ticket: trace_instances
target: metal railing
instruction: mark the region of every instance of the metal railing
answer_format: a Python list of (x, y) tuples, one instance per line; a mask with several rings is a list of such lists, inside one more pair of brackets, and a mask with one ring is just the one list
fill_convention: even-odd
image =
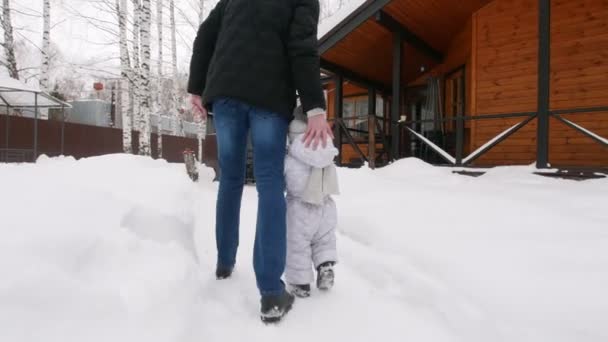
[[(439, 157), (450, 165), (457, 166), (468, 166), (527, 125), (539, 116), (537, 112), (520, 112), (516, 113), (464, 115), (447, 117), (442, 119), (412, 120), (401, 122), (390, 121), (389, 130), (390, 134), (401, 134), (404, 130), (410, 134), (423, 145), (437, 153)], [(470, 121), (501, 119), (514, 119), (521, 118), (520, 122), (507, 128), (466, 156), (464, 156), (465, 122)], [(353, 121), (361, 121), (367, 119), (375, 126), (374, 137), (378, 137), (384, 147), (383, 152), (389, 155), (391, 150), (390, 141), (386, 135), (385, 129), (379, 123), (388, 119), (373, 115), (333, 119), (331, 121), (338, 125), (340, 131), (346, 139), (348, 144), (352, 146), (356, 153), (363, 162), (369, 162), (370, 156), (364, 154), (359, 145), (369, 143), (370, 139), (357, 142), (350, 132), (370, 136), (369, 125), (367, 131), (350, 127), (346, 122)], [(590, 130), (563, 117), (567, 115), (588, 114), (608, 114), (608, 106), (581, 108), (549, 111), (549, 116), (554, 118), (600, 144), (608, 147), (608, 139)], [(435, 142), (423, 133), (418, 131), (416, 126), (426, 123), (444, 124), (455, 123), (453, 130), (444, 130), (455, 135), (455, 155), (450, 154), (442, 144)], [(395, 159), (399, 156), (391, 155), (389, 159)], [(373, 139), (374, 143), (379, 140)]]

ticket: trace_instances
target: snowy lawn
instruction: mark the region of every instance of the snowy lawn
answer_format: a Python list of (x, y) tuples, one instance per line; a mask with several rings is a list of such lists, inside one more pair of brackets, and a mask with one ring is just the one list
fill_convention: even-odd
[(199, 184), (190, 183), (183, 166), (126, 155), (114, 155), (77, 161), (70, 158), (43, 159), (36, 165), (0, 165), (0, 341), (91, 342), (121, 342), (308, 341), (519, 342), (608, 341), (608, 179), (577, 182), (532, 176), (532, 168), (496, 168), (478, 179), (451, 174), (449, 169), (435, 168), (416, 160), (405, 160), (382, 170), (339, 170), (343, 195), (337, 198), (339, 214), (339, 256), (336, 288), (329, 294), (314, 292), (312, 298), (299, 301), (283, 323), (275, 327), (264, 326), (258, 319), (259, 303), (251, 263), (256, 204), (255, 188), (248, 187), (244, 196), (240, 253), (235, 277), (225, 281), (215, 281), (214, 202), (217, 184), (211, 183), (212, 172), (204, 170)]

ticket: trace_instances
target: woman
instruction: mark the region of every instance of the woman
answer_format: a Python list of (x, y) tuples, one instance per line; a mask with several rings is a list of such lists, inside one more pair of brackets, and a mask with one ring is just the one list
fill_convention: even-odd
[(314, 148), (332, 134), (326, 119), (324, 94), (321, 87), (317, 35), (319, 12), (319, 0), (221, 0), (200, 27), (194, 43), (188, 88), (193, 106), (206, 118), (208, 109), (213, 111), (218, 142), (218, 156), (220, 167), (220, 185), (216, 210), (216, 238), (218, 254), (216, 274), (217, 279), (230, 278), (235, 264), (239, 240), (239, 219), (246, 164), (246, 135), (251, 134), (254, 153), (254, 170), (259, 200), (254, 255), (254, 268), (261, 297), (261, 317), (264, 322), (278, 322), (292, 307), (295, 298), (286, 291), (281, 278), (285, 267), (286, 249), (286, 207), (284, 195), (284, 162), (287, 131), (296, 103), (296, 92), (310, 119), (305, 137), (306, 145)]

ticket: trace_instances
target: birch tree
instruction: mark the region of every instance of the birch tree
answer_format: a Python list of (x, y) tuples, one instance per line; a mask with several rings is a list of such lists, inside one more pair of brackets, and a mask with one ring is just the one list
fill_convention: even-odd
[(151, 26), (151, 5), (150, 0), (143, 0), (141, 10), (140, 34), (141, 36), (141, 56), (140, 79), (140, 88), (141, 92), (139, 101), (140, 107), (140, 124), (141, 129), (140, 134), (140, 155), (151, 156), (150, 139), (151, 89), (150, 82), (151, 42), (150, 34)]
[(15, 43), (13, 31), (13, 26), (11, 18), (11, 11), (10, 0), (3, 0), (2, 16), (0, 19), (1, 23), (4, 33), (4, 41), (1, 45), (4, 47), (6, 60), (1, 62), (7, 69), (10, 77), (15, 79), (19, 79), (19, 71), (17, 65), (15, 50)]
[(158, 141), (157, 145), (158, 157), (160, 160), (162, 157), (162, 111), (162, 102), (163, 76), (163, 0), (157, 0), (156, 4), (157, 10), (157, 23), (158, 45), (157, 68), (157, 74), (158, 78), (156, 100), (158, 120), (157, 128), (158, 132)]
[(40, 85), (41, 89), (45, 91), (49, 91), (49, 79), (50, 57), (50, 46), (51, 14), (50, 12), (51, 8), (50, 4), (50, 0), (43, 0), (43, 32), (42, 47), (41, 51), (42, 59), (41, 66)]
[(140, 63), (141, 63), (140, 54), (140, 39), (141, 31), (140, 33), (141, 21), (141, 0), (132, 0), (133, 7), (132, 48), (132, 55), (133, 53), (131, 73), (132, 71), (132, 77), (130, 85), (131, 89), (131, 105), (133, 108), (133, 120), (135, 129), (141, 133), (142, 127), (140, 126), (141, 118), (141, 108), (139, 107), (140, 101), (140, 88), (141, 84), (140, 80), (141, 76)]
[[(198, 159), (200, 163), (202, 161), (203, 145), (203, 141), (205, 138), (206, 122), (202, 121), (204, 122), (199, 122), (197, 126), (197, 137), (199, 150), (198, 151)], [(198, 21), (199, 26), (202, 24), (205, 18), (205, 4), (206, 0), (200, 0), (200, 2), (199, 23)]]
[(176, 25), (175, 14), (175, 0), (169, 0), (170, 2), (169, 6), (170, 14), (171, 43), (171, 52), (172, 58), (171, 62), (172, 70), (172, 102), (171, 109), (173, 117), (173, 126), (173, 135), (180, 135), (179, 122), (178, 102), (178, 88), (177, 90), (178, 82), (177, 53)]
[(126, 153), (132, 153), (132, 123), (133, 117), (132, 94), (133, 74), (132, 76), (131, 66), (127, 41), (127, 0), (116, 0), (116, 9), (118, 17), (119, 31), (119, 44), (120, 56), (121, 78), (119, 86), (119, 93), (118, 100), (121, 117), (122, 115), (123, 135), (123, 151)]

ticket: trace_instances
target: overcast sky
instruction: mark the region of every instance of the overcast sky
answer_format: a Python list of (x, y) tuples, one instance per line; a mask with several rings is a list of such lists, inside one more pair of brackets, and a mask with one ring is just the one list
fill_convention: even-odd
[[(70, 74), (74, 77), (86, 77), (91, 78), (102, 77), (106, 72), (111, 75), (117, 72), (118, 60), (118, 46), (116, 37), (106, 30), (117, 31), (116, 17), (109, 13), (113, 8), (108, 8), (107, 3), (114, 4), (116, 0), (51, 0), (51, 40), (53, 45), (57, 47), (62, 56), (63, 64), (57, 66), (53, 76)], [(11, 5), (14, 10), (12, 19), (15, 27), (15, 39), (24, 44), (18, 60), (19, 68), (28, 67), (39, 67), (40, 63), (39, 47), (42, 39), (42, 0), (11, 0)], [(191, 52), (191, 45), (195, 35), (198, 22), (198, 0), (176, 0), (177, 39), (178, 51), (178, 68), (184, 73), (187, 69)], [(164, 38), (164, 59), (167, 72), (170, 67), (170, 34), (168, 28), (168, 0), (164, 0), (165, 5), (164, 16), (165, 27)], [(157, 36), (155, 20), (152, 24), (152, 59), (156, 62), (156, 38)], [(206, 15), (218, 0), (209, 0), (205, 13)], [(152, 1), (152, 15), (154, 21), (156, 16), (156, 1)], [(331, 0), (336, 4), (341, 0)], [(30, 82), (37, 81), (33, 78)]]

